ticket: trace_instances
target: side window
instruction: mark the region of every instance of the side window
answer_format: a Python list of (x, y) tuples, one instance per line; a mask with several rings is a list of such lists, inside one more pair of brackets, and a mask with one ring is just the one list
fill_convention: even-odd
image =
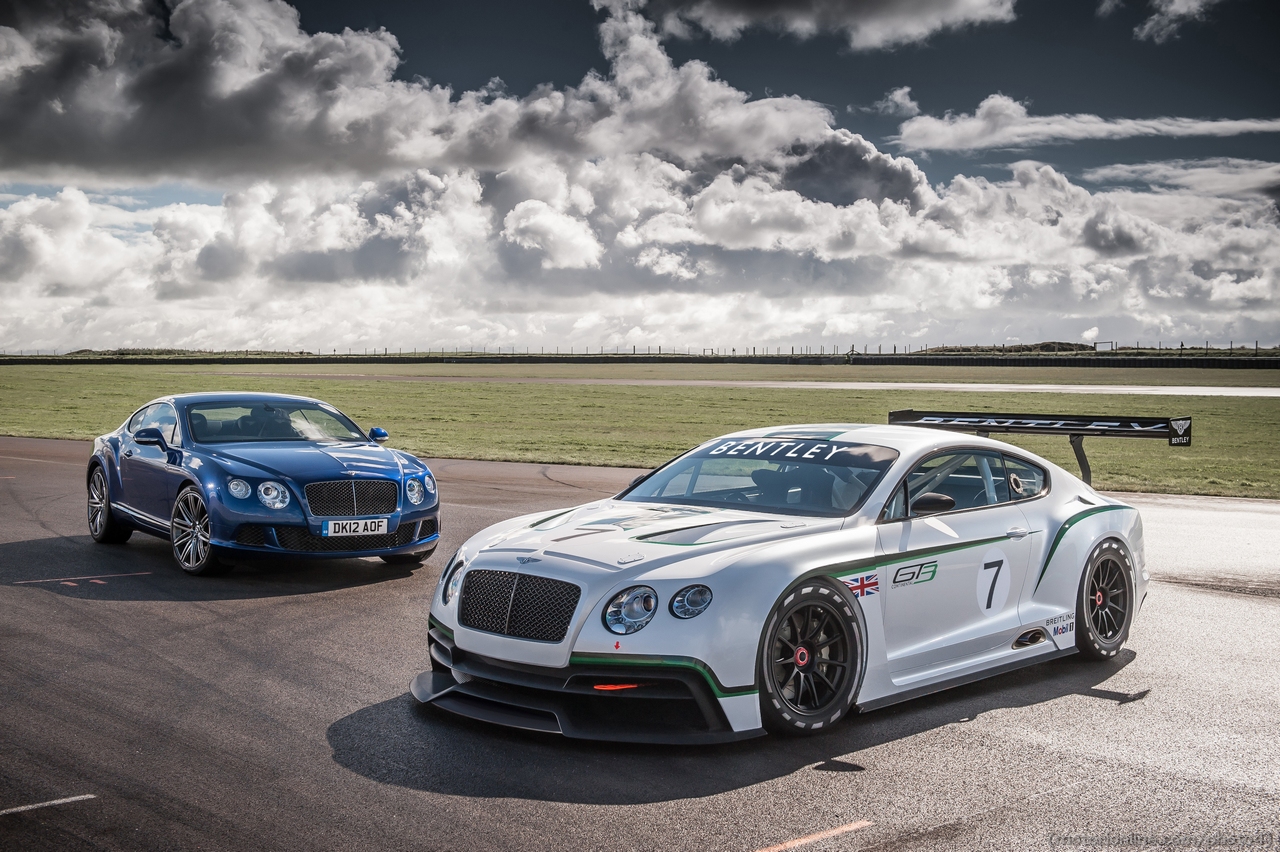
[(166, 441), (171, 444), (175, 442), (177, 420), (176, 413), (171, 405), (164, 403), (159, 403), (149, 407), (144, 414), (140, 424), (137, 428), (151, 427), (158, 428), (164, 436)]
[(129, 420), (126, 426), (126, 431), (130, 434), (132, 434), (142, 427), (143, 420), (147, 414), (154, 406), (146, 406), (135, 413)]
[(962, 452), (935, 456), (923, 462), (908, 475), (907, 483), (910, 501), (925, 493), (937, 493), (953, 498), (956, 510), (984, 507), (1010, 501), (1009, 488), (1002, 457), (999, 453), (983, 452)]
[(1008, 481), (1008, 486), (1013, 500), (1024, 500), (1038, 496), (1044, 491), (1046, 480), (1045, 471), (1039, 467), (1012, 457), (1005, 456), (1004, 460)]
[(882, 517), (884, 521), (891, 521), (902, 520), (906, 518), (906, 483), (897, 488), (886, 504)]

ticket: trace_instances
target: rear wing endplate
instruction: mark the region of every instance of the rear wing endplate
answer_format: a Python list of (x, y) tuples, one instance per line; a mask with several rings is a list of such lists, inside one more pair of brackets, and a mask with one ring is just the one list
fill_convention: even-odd
[(1026, 414), (998, 414), (962, 412), (917, 411), (909, 409), (889, 412), (888, 422), (892, 425), (905, 425), (973, 433), (986, 437), (993, 433), (1067, 436), (1072, 446), (1085, 484), (1091, 484), (1091, 470), (1082, 444), (1085, 437), (1109, 437), (1158, 439), (1167, 440), (1169, 446), (1191, 446), (1191, 417), (1174, 417), (1170, 418)]

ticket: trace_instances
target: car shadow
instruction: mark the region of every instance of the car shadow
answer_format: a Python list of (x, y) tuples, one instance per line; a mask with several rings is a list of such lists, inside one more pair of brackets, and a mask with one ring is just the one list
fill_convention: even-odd
[(785, 776), (807, 766), (817, 771), (850, 772), (864, 769), (855, 762), (857, 752), (951, 724), (964, 723), (992, 710), (1030, 706), (1075, 694), (1120, 705), (1144, 699), (1148, 691), (1129, 694), (1098, 688), (1137, 657), (1127, 649), (1110, 662), (1091, 662), (1072, 656), (852, 718), (823, 735), (802, 739), (772, 736), (721, 746), (687, 747), (592, 743), (519, 731), (472, 721), (419, 704), (409, 693), (360, 710), (335, 722), (326, 732), (335, 762), (351, 771), (381, 783), (448, 795), (499, 799), (510, 798), (592, 805), (644, 804), (715, 795)]
[(432, 570), (430, 559), (422, 565), (389, 565), (377, 559), (312, 559), (264, 557), (236, 560), (232, 572), (219, 576), (188, 576), (174, 563), (168, 541), (136, 533), (125, 545), (98, 545), (88, 535), (51, 537), (0, 544), (0, 585), (26, 589), (39, 589), (68, 597), (114, 601), (207, 601), (262, 598), (326, 592), (410, 577), (417, 571)]

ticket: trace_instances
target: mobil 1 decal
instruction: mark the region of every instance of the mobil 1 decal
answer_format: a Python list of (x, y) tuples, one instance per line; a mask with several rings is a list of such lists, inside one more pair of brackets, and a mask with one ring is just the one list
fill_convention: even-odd
[(1045, 625), (1054, 637), (1064, 636), (1074, 633), (1075, 627), (1075, 612), (1063, 612), (1065, 613), (1050, 618), (1045, 621)]
[(986, 550), (977, 566), (976, 595), (979, 609), (985, 617), (1001, 614), (1007, 601), (1011, 583), (1011, 573), (1006, 554), (998, 546)]

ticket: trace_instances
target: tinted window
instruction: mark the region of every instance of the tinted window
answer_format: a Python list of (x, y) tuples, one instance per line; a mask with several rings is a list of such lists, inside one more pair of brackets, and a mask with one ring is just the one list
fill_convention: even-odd
[(1045, 471), (1039, 467), (1012, 457), (1004, 456), (1004, 462), (1012, 499), (1017, 500), (1029, 499), (1040, 495), (1044, 491), (1046, 480)]
[(898, 455), (894, 450), (875, 446), (801, 438), (720, 439), (670, 463), (620, 498), (631, 502), (657, 502), (802, 514), (843, 515), (857, 508)]
[(201, 403), (188, 406), (187, 415), (191, 437), (201, 443), (280, 441), (343, 442), (368, 440), (351, 421), (336, 410), (307, 402), (250, 402), (246, 403)]
[(924, 493), (936, 493), (945, 495), (954, 499), (956, 511), (1008, 502), (1010, 498), (1002, 457), (999, 453), (977, 452), (961, 452), (931, 457), (912, 470), (907, 479), (908, 495), (911, 501)]
[(174, 408), (166, 403), (160, 403), (148, 407), (144, 412), (140, 422), (134, 430), (144, 428), (158, 428), (168, 443), (175, 443), (177, 418)]
[(126, 431), (131, 434), (137, 431), (138, 428), (141, 428), (141, 424), (148, 411), (155, 406), (147, 406), (134, 413), (127, 423), (126, 427)]

